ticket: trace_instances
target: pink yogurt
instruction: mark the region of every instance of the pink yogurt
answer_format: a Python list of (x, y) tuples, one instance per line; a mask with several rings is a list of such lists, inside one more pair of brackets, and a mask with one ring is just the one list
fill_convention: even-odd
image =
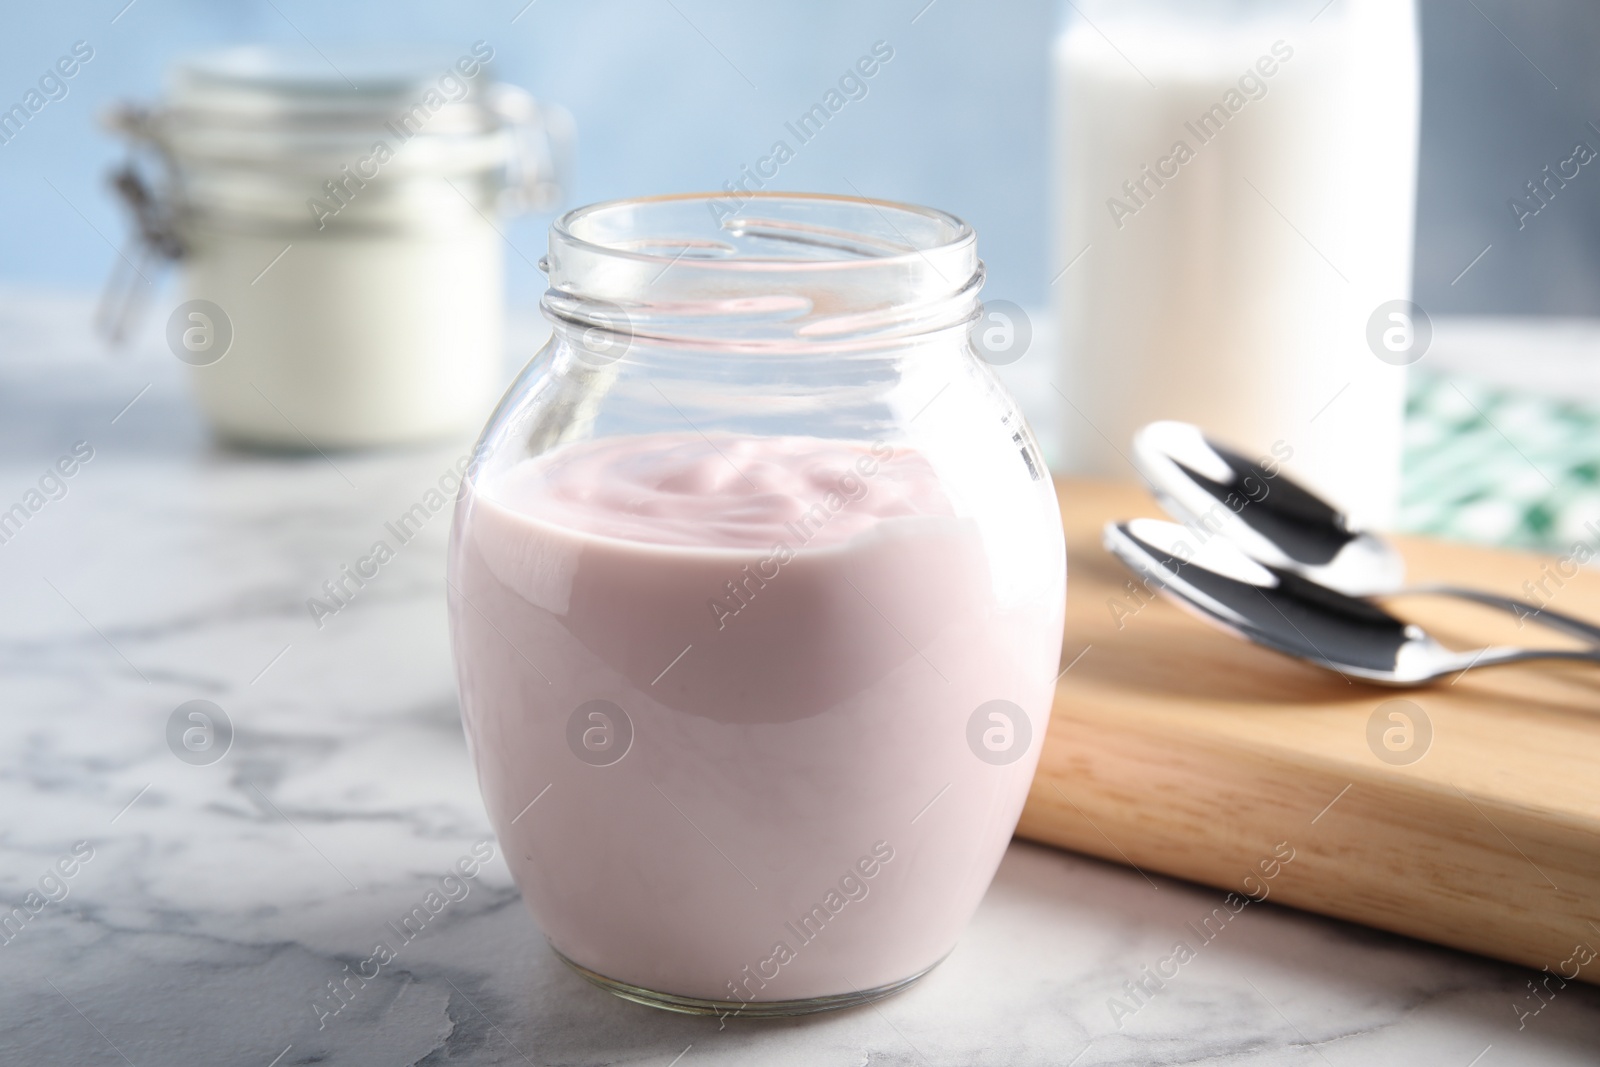
[[(925, 971), (950, 951), (989, 883), (1021, 810), (1045, 729), (1060, 645), (1062, 560), (1040, 558), (1037, 591), (999, 593), (978, 521), (958, 514), (928, 460), (905, 447), (796, 437), (659, 435), (582, 441), (519, 463), (463, 491), (453, 546), (451, 612), (464, 722), (490, 816), (530, 910), (556, 950), (608, 979), (675, 996), (733, 1002), (802, 1000), (882, 987)], [(1021, 707), (1032, 744), (1009, 764), (980, 759), (968, 738), (975, 709), (999, 699)]]

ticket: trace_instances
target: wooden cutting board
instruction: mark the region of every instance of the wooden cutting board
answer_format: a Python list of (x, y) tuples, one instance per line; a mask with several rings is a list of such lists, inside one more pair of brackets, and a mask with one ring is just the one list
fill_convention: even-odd
[[(1519, 665), (1473, 670), (1415, 691), (1374, 686), (1293, 661), (1212, 628), (1166, 601), (1130, 593), (1130, 574), (1099, 545), (1105, 521), (1162, 514), (1147, 494), (1130, 486), (1059, 481), (1070, 566), (1063, 667), (1039, 769), (1017, 832), (1021, 836), (1239, 893), (1288, 905), (1600, 983), (1600, 668), (1579, 664)], [(1589, 568), (1557, 588), (1553, 559), (1415, 538), (1400, 539), (1412, 581), (1452, 581), (1525, 597), (1524, 582), (1545, 580), (1554, 610), (1600, 620), (1600, 574)], [(1457, 648), (1497, 643), (1577, 647), (1557, 633), (1475, 606), (1440, 599), (1403, 598), (1389, 606)]]

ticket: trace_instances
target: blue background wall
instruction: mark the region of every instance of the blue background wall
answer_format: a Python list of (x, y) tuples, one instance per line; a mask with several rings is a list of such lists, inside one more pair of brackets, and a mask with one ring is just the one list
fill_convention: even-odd
[[(158, 0), (95, 0), (85, 3), (13, 6), (0, 45), (0, 107), (15, 101), (79, 38), (96, 50), (63, 101), (52, 103), (0, 152), (0, 281), (84, 290), (100, 285), (125, 226), (105, 192), (102, 176), (118, 150), (95, 126), (94, 114), (111, 99), (154, 96), (167, 61), (186, 51), (252, 39), (300, 43), (302, 33), (320, 47), (363, 41), (421, 40), (463, 50), (480, 37), (495, 47), (497, 75), (571, 108), (579, 123), (580, 159), (573, 203), (625, 195), (717, 187), (755, 159), (877, 39), (896, 50), (864, 100), (850, 105), (782, 171), (782, 185), (927, 202), (973, 221), (991, 269), (991, 295), (1039, 304), (1050, 276), (1047, 197), (1048, 45), (1056, 14), (1050, 0), (981, 4), (973, 0), (813, 0), (756, 6), (721, 0), (559, 0), (428, 3)], [(1424, 0), (1423, 15), (1425, 90), (1417, 259), (1417, 298), (1432, 311), (1600, 314), (1600, 169), (1588, 169), (1520, 233), (1505, 200), (1582, 138), (1599, 148), (1600, 66), (1600, 6), (1590, 1)], [(529, 305), (543, 286), (519, 256), (509, 257), (513, 302)], [(546, 218), (524, 218), (511, 226), (510, 238), (533, 260), (542, 248)], [(1456, 286), (1449, 281), (1491, 242), (1496, 247)]]

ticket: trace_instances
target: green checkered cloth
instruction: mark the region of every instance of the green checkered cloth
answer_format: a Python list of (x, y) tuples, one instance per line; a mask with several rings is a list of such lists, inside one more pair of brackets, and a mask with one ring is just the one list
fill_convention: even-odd
[(1407, 405), (1403, 490), (1398, 525), (1405, 532), (1564, 554), (1579, 540), (1594, 546), (1600, 521), (1600, 410), (1534, 395), (1413, 371)]

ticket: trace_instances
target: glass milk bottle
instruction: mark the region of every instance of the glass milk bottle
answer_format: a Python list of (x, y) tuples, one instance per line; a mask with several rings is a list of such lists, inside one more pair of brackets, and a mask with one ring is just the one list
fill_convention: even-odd
[(1405, 364), (1422, 354), (1429, 326), (1409, 301), (1420, 70), (1413, 4), (1407, 0), (1342, 0), (1329, 4), (1257, 0), (1075, 0), (1053, 49), (1057, 88), (1054, 145), (1057, 277), (1053, 288), (1062, 327), (1064, 467), (1077, 474), (1133, 478), (1123, 453), (1138, 426), (1160, 418), (1194, 422), (1218, 439), (1288, 459), (1289, 469), (1344, 505), (1361, 523), (1389, 522), (1398, 502)]
[(130, 165), (115, 180), (138, 217), (147, 278), (154, 259), (175, 257), (182, 268), (182, 294), (159, 309), (173, 353), (190, 365), (197, 399), (220, 438), (247, 445), (296, 449), (385, 445), (465, 434), (482, 421), (503, 383), (503, 250), (497, 219), (510, 211), (554, 205), (569, 135), (564, 112), (539, 106), (522, 89), (492, 82), (487, 66), (494, 49), (481, 42), (455, 53), (329, 53), (245, 47), (201, 55), (174, 65), (164, 101), (152, 108), (125, 107), (112, 116), (113, 127), (159, 160), (152, 179)]

